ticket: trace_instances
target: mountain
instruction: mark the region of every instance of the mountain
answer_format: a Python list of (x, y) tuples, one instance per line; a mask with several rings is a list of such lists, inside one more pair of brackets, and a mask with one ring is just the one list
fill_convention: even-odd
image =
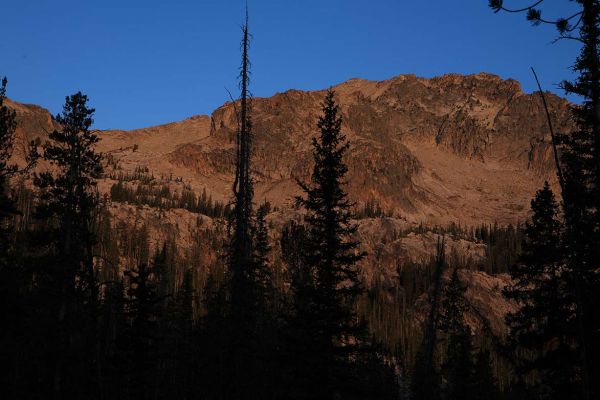
[[(437, 224), (456, 222), (471, 226), (483, 222), (514, 223), (525, 219), (532, 195), (545, 179), (555, 181), (547, 123), (539, 94), (524, 94), (518, 82), (483, 73), (469, 76), (450, 74), (430, 79), (405, 74), (385, 81), (350, 80), (335, 87), (344, 120), (343, 129), (350, 141), (348, 190), (352, 198), (361, 204), (374, 199), (386, 210), (393, 210), (398, 217), (410, 222)], [(99, 150), (111, 155), (125, 172), (144, 166), (155, 174), (173, 175), (197, 191), (205, 188), (216, 199), (227, 201), (230, 196), (233, 171), (233, 151), (236, 123), (234, 103), (226, 103), (208, 116), (195, 116), (180, 122), (130, 131), (101, 131)], [(295, 179), (307, 179), (311, 166), (310, 140), (317, 132), (316, 124), (324, 91), (309, 92), (290, 90), (267, 98), (253, 98), (254, 151), (253, 160), (257, 199), (265, 199), (278, 206), (288, 206), (297, 191)], [(35, 106), (12, 103), (17, 109), (21, 134), (31, 138), (42, 135), (54, 126), (47, 111)], [(547, 97), (551, 115), (557, 131), (567, 131), (571, 125), (567, 101), (549, 93)]]
[[(352, 144), (349, 156), (348, 190), (352, 198), (361, 204), (374, 199), (386, 210), (393, 210), (397, 216), (407, 221), (431, 224), (446, 224), (453, 221), (469, 225), (485, 222), (514, 223), (525, 218), (532, 195), (545, 179), (555, 180), (546, 119), (539, 94), (525, 94), (517, 82), (486, 74), (468, 76), (450, 75), (429, 79), (406, 75), (379, 82), (354, 79), (334, 87), (341, 105), (345, 132)], [(100, 150), (113, 155), (126, 170), (142, 165), (157, 173), (173, 174), (198, 191), (205, 187), (216, 199), (229, 200), (233, 171), (233, 149), (236, 125), (235, 106), (228, 102), (208, 116), (197, 116), (181, 122), (141, 130), (101, 132)], [(254, 98), (253, 103), (255, 183), (257, 199), (265, 199), (278, 206), (287, 207), (297, 191), (295, 179), (308, 179), (311, 163), (310, 143), (315, 131), (324, 91), (307, 92), (292, 90), (267, 98)], [(570, 129), (568, 102), (548, 93), (550, 111), (558, 132)]]
[[(363, 264), (364, 277), (369, 284), (377, 282), (390, 287), (396, 284), (400, 268), (408, 262), (426, 263), (434, 252), (440, 230), (433, 227), (461, 226), (446, 241), (452, 267), (480, 266), (490, 254), (489, 245), (473, 237), (468, 229), (483, 224), (513, 225), (527, 218), (531, 198), (544, 181), (556, 182), (547, 122), (540, 95), (524, 93), (518, 82), (482, 73), (475, 75), (450, 74), (430, 79), (405, 74), (382, 82), (352, 79), (334, 87), (344, 120), (343, 131), (351, 142), (347, 190), (359, 209), (367, 203), (381, 207), (387, 218), (360, 218), (359, 236), (368, 255)], [(139, 186), (163, 187), (170, 193), (194, 192), (197, 197), (204, 192), (214, 200), (224, 203), (230, 202), (234, 163), (234, 141), (237, 125), (235, 103), (227, 102), (208, 116), (200, 115), (175, 123), (129, 131), (101, 131), (98, 149), (107, 156), (106, 176), (99, 184), (100, 191), (108, 194), (119, 179), (132, 189)], [(269, 201), (275, 210), (269, 216), (274, 241), (284, 223), (297, 214), (293, 207), (293, 197), (299, 193), (295, 180), (307, 180), (311, 169), (311, 138), (317, 134), (316, 123), (325, 91), (290, 90), (270, 97), (252, 99), (253, 139), (253, 160), (256, 202)], [(130, 226), (147, 226), (155, 243), (171, 238), (184, 250), (191, 248), (199, 229), (213, 229), (220, 221), (180, 208), (162, 209), (113, 201), (109, 209), (115, 222)], [(28, 141), (38, 139), (43, 142), (56, 124), (47, 111), (37, 106), (8, 102), (17, 111), (18, 123), (16, 159), (22, 158)], [(463, 278), (474, 288), (484, 288), (472, 294), (473, 298), (493, 298), (495, 303), (502, 301), (498, 286), (489, 282), (506, 282), (507, 276), (491, 277), (481, 272), (463, 271)], [(573, 126), (567, 101), (547, 92), (550, 115), (557, 132), (568, 132)], [(503, 325), (501, 312), (490, 324), (499, 332)], [(489, 304), (480, 301), (480, 315), (489, 315)], [(493, 295), (484, 289), (494, 286)]]

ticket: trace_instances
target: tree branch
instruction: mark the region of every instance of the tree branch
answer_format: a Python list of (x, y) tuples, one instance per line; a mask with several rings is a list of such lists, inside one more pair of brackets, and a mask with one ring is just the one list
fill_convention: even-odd
[(552, 124), (550, 115), (547, 104), (546, 99), (544, 94), (540, 83), (536, 73), (533, 67), (531, 67), (532, 72), (536, 81), (542, 100), (546, 115), (549, 129), (550, 131), (555, 163), (560, 186), (563, 193), (564, 193), (564, 179), (562, 171), (560, 164), (556, 142), (556, 138)]

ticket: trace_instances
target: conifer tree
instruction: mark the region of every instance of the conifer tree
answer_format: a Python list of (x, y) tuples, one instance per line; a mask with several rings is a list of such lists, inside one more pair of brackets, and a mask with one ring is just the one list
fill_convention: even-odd
[(222, 268), (217, 267), (210, 271), (204, 290), (204, 296), (203, 300), (207, 313), (202, 317), (199, 343), (201, 356), (200, 378), (200, 385), (206, 398), (211, 399), (226, 399), (233, 398), (227, 391), (227, 387), (236, 384), (231, 377), (230, 357), (231, 351), (229, 347), (231, 342), (228, 315), (228, 293), (225, 280), (228, 278)]
[(254, 361), (254, 367), (255, 371), (254, 378), (262, 398), (277, 398), (277, 392), (280, 385), (279, 379), (280, 373), (278, 365), (279, 351), (281, 339), (279, 333), (280, 329), (278, 292), (274, 284), (272, 266), (270, 260), (271, 246), (269, 242), (269, 235), (266, 217), (269, 210), (269, 203), (264, 203), (257, 210), (255, 223), (253, 227), (254, 243), (253, 265), (251, 273), (251, 282), (254, 292), (252, 296), (255, 302), (253, 306), (254, 319), (253, 323), (256, 337)]
[(99, 336), (103, 350), (105, 361), (104, 368), (105, 372), (103, 376), (105, 389), (103, 393), (106, 398), (127, 398), (125, 389), (129, 378), (129, 352), (130, 350), (128, 337), (129, 329), (128, 320), (126, 312), (126, 294), (123, 279), (119, 278), (105, 286), (101, 309), (100, 332)]
[(157, 373), (157, 363), (156, 358), (158, 335), (158, 324), (160, 299), (157, 293), (156, 277), (152, 266), (142, 261), (137, 268), (126, 271), (127, 283), (127, 290), (126, 311), (130, 321), (129, 333), (127, 338), (129, 347), (129, 358), (128, 362), (130, 383), (127, 388), (130, 398), (143, 400), (153, 398)]
[(170, 343), (167, 347), (172, 354), (161, 354), (161, 358), (166, 359), (170, 357), (174, 358), (173, 366), (165, 373), (173, 377), (163, 386), (173, 385), (175, 392), (166, 393), (176, 398), (185, 399), (189, 399), (194, 398), (196, 386), (194, 379), (197, 373), (197, 364), (195, 359), (198, 355), (195, 333), (194, 302), (194, 297), (193, 278), (192, 271), (189, 269), (184, 272), (183, 281), (176, 294), (170, 314), (170, 318), (171, 326), (169, 330), (170, 339)]
[[(7, 193), (8, 179), (16, 168), (9, 164), (12, 153), (12, 149), (16, 124), (16, 114), (5, 105), (7, 79), (3, 77), (0, 89), (0, 277), (0, 310), (9, 329), (4, 330), (0, 335), (0, 362), (4, 365), (11, 365), (13, 361), (9, 343), (15, 339), (12, 331), (16, 328), (15, 324), (20, 310), (14, 310), (18, 296), (17, 284), (18, 280), (16, 272), (9, 262), (9, 235), (8, 218), (15, 210), (13, 203)], [(9, 377), (3, 376), (0, 380), (4, 388), (11, 384), (5, 381)]]
[(572, 325), (576, 326), (577, 359), (566, 358), (562, 364), (569, 363), (579, 370), (576, 374), (580, 383), (582, 397), (587, 400), (600, 396), (600, 382), (593, 377), (600, 375), (600, 366), (594, 361), (600, 354), (600, 317), (597, 311), (600, 304), (600, 203), (600, 58), (599, 50), (600, 40), (600, 2), (596, 0), (576, 0), (580, 10), (570, 16), (552, 20), (542, 17), (542, 10), (537, 6), (542, 2), (538, 1), (527, 7), (515, 10), (505, 7), (502, 0), (490, 0), (489, 4), (495, 11), (526, 12), (528, 20), (537, 25), (544, 23), (555, 25), (559, 32), (559, 39), (574, 40), (582, 44), (580, 53), (573, 67), (577, 76), (574, 82), (565, 81), (562, 85), (566, 92), (579, 95), (583, 100), (581, 105), (573, 106), (572, 111), (578, 129), (559, 136), (554, 145), (561, 145), (562, 155), (557, 163), (558, 174), (562, 192), (564, 223), (562, 242), (564, 267), (563, 280), (569, 284), (574, 303), (574, 320), (563, 320), (563, 329)]
[[(0, 251), (4, 253), (7, 247), (6, 228), (4, 219), (16, 211), (6, 192), (9, 177), (16, 172), (17, 167), (10, 164), (16, 126), (16, 112), (8, 108), (4, 103), (6, 96), (7, 79), (3, 77), (0, 88)], [(0, 254), (0, 267), (6, 260), (4, 254)]]
[[(6, 96), (7, 78), (3, 77), (0, 83), (0, 272), (4, 277), (3, 282), (10, 282), (11, 278), (5, 274), (9, 274), (8, 267), (9, 235), (11, 230), (9, 226), (9, 217), (18, 213), (12, 200), (8, 193), (10, 180), (15, 174), (25, 172), (35, 165), (37, 158), (37, 150), (33, 142), (31, 145), (27, 157), (28, 162), (24, 169), (20, 169), (16, 164), (12, 164), (11, 160), (17, 124), (16, 112), (5, 105)], [(7, 293), (5, 290), (12, 290), (9, 286), (3, 291), (0, 286), (0, 291)]]
[(466, 288), (460, 281), (457, 270), (458, 269), (454, 269), (452, 276), (445, 290), (445, 303), (442, 311), (440, 315), (439, 328), (448, 335), (448, 341), (446, 355), (446, 361), (443, 366), (443, 370), (446, 377), (446, 398), (450, 400), (466, 399), (470, 399), (472, 395), (472, 347), (471, 330), (464, 320), (464, 314), (467, 307), (464, 295)]
[(440, 313), (438, 324), (440, 330), (448, 334), (458, 334), (468, 329), (464, 321), (464, 314), (467, 309), (467, 304), (464, 295), (466, 288), (460, 280), (458, 273), (458, 269), (454, 268), (449, 282), (444, 291), (444, 304)]
[(475, 362), (472, 379), (471, 394), (470, 398), (473, 400), (496, 400), (499, 398), (499, 394), (494, 376), (492, 370), (490, 356), (488, 351), (480, 350), (477, 355)]
[(429, 295), (431, 305), (428, 317), (423, 326), (423, 338), (416, 356), (411, 385), (413, 395), (416, 400), (435, 400), (440, 398), (440, 378), (434, 358), (437, 341), (440, 302), (442, 293), (442, 278), (444, 270), (446, 266), (445, 255), (445, 243), (443, 238), (438, 238), (437, 250), (433, 283), (433, 288)]
[(251, 304), (252, 286), (250, 282), (250, 278), (253, 262), (252, 208), (253, 194), (253, 186), (250, 171), (250, 165), (252, 126), (250, 115), (250, 96), (248, 88), (249, 80), (249, 39), (248, 16), (246, 12), (246, 22), (243, 28), (242, 51), (242, 61), (240, 75), (240, 109), (238, 117), (238, 128), (236, 140), (236, 163), (235, 168), (236, 172), (233, 189), (234, 199), (234, 207), (231, 219), (230, 249), (228, 253), (231, 278), (231, 306), (232, 318), (241, 322), (245, 317), (247, 304)]
[(582, 44), (581, 52), (572, 69), (578, 74), (575, 82), (564, 82), (563, 87), (567, 93), (573, 93), (582, 97), (583, 101), (582, 106), (573, 106), (572, 111), (578, 128), (569, 135), (565, 135), (561, 137), (564, 144), (562, 157), (564, 172), (563, 206), (565, 219), (564, 243), (566, 255), (566, 265), (570, 272), (576, 309), (576, 321), (578, 328), (579, 361), (581, 366), (582, 386), (584, 399), (597, 398), (600, 394), (600, 382), (595, 377), (600, 376), (600, 369), (597, 360), (600, 355), (600, 316), (598, 312), (600, 305), (600, 56), (599, 52), (600, 38), (600, 3), (596, 0), (577, 0), (581, 7), (579, 38)]
[(273, 300), (273, 292), (274, 290), (269, 262), (269, 255), (271, 248), (269, 241), (269, 236), (268, 229), (265, 217), (268, 211), (267, 205), (263, 204), (258, 209), (256, 215), (256, 222), (254, 228), (254, 250), (252, 276), (251, 280), (254, 287), (257, 312), (265, 317), (268, 312), (269, 302)]
[(351, 204), (343, 187), (344, 179), (347, 169), (343, 159), (350, 145), (341, 131), (342, 120), (334, 96), (334, 90), (329, 90), (322, 105), (322, 114), (317, 124), (321, 134), (312, 140), (314, 165), (310, 183), (298, 182), (306, 197), (297, 197), (297, 203), (306, 210), (305, 220), (307, 228), (302, 268), (306, 269), (304, 276), (311, 280), (302, 289), (306, 298), (297, 298), (296, 312), (307, 333), (304, 339), (305, 360), (309, 363), (299, 374), (304, 374), (311, 386), (303, 388), (313, 392), (312, 397), (331, 398), (342, 393), (347, 384), (344, 380), (344, 365), (350, 361), (350, 355), (356, 351), (357, 344), (363, 339), (363, 326), (358, 323), (354, 308), (356, 297), (362, 290), (356, 263), (364, 256), (358, 250), (359, 243), (352, 237), (358, 227), (351, 222)]
[[(48, 221), (50, 243), (55, 250), (51, 272), (57, 294), (57, 307), (55, 311), (60, 332), (54, 379), (54, 391), (57, 396), (63, 396), (67, 386), (74, 388), (76, 382), (63, 382), (64, 377), (77, 375), (64, 373), (68, 369), (90, 370), (92, 376), (97, 376), (99, 365), (96, 335), (98, 311), (98, 287), (95, 274), (93, 249), (96, 242), (93, 230), (94, 220), (98, 211), (99, 199), (96, 183), (102, 172), (101, 155), (95, 152), (94, 145), (100, 140), (90, 129), (93, 122), (92, 118), (94, 111), (87, 106), (88, 97), (79, 92), (66, 98), (62, 114), (56, 116), (56, 120), (61, 126), (61, 130), (56, 130), (49, 134), (50, 141), (43, 146), (43, 158), (54, 167), (54, 171), (44, 172), (34, 177), (34, 182), (41, 191), (38, 215)], [(85, 354), (91, 365), (83, 368), (68, 364), (66, 359), (73, 356), (72, 351)], [(76, 350), (71, 344), (79, 342), (67, 338), (79, 335), (83, 336), (84, 348)], [(89, 323), (81, 323), (81, 318)], [(97, 386), (97, 378), (92, 378)]]
[(558, 219), (558, 205), (547, 181), (543, 188), (537, 192), (536, 196), (531, 203), (532, 213), (531, 221), (526, 223), (523, 251), (520, 261), (512, 267), (510, 271), (513, 283), (506, 287), (504, 293), (506, 297), (517, 301), (520, 307), (518, 311), (507, 316), (507, 322), (510, 328), (510, 337), (514, 347), (529, 351), (532, 355), (529, 359), (521, 360), (521, 372), (528, 373), (533, 371), (542, 378), (540, 392), (549, 392), (550, 398), (568, 398), (580, 392), (573, 386), (577, 372), (573, 368), (573, 361), (577, 358), (573, 342), (576, 338), (576, 331), (570, 321), (574, 320), (574, 300), (569, 287), (569, 278), (565, 276), (561, 244), (561, 223)]
[[(256, 257), (255, 236), (256, 227), (253, 212), (253, 185), (251, 173), (252, 135), (251, 106), (251, 95), (249, 89), (250, 66), (249, 55), (250, 36), (248, 22), (248, 13), (246, 9), (246, 20), (242, 30), (242, 60), (240, 70), (240, 89), (239, 110), (237, 109), (238, 126), (235, 144), (235, 174), (233, 188), (234, 203), (229, 220), (229, 241), (227, 251), (228, 275), (227, 292), (223, 293), (220, 288), (216, 293), (219, 297), (227, 299), (227, 305), (223, 310), (223, 319), (214, 315), (207, 315), (206, 322), (224, 322), (225, 332), (221, 332), (219, 340), (227, 343), (222, 350), (228, 361), (223, 368), (219, 382), (223, 385), (220, 390), (224, 398), (236, 399), (247, 396), (261, 398), (270, 395), (270, 391), (257, 374), (263, 363), (257, 357), (263, 342), (260, 324), (262, 318), (259, 299), (264, 270), (257, 263)], [(214, 331), (215, 327), (205, 326), (207, 332)], [(210, 307), (214, 311), (219, 309)]]

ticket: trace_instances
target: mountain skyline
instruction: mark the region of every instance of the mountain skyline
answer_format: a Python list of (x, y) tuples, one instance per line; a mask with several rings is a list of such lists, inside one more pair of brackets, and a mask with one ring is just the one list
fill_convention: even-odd
[[(425, 223), (429, 225), (456, 222), (475, 226), (478, 222), (508, 224), (526, 220), (533, 189), (545, 180), (556, 181), (545, 114), (539, 93), (526, 94), (518, 81), (502, 79), (495, 75), (482, 73), (473, 75), (447, 74), (430, 79), (401, 75), (382, 81), (355, 79), (333, 86), (345, 124), (344, 131), (354, 144), (347, 161), (350, 168), (349, 193), (361, 206), (372, 200), (411, 224)], [(98, 131), (100, 140), (96, 148), (112, 159), (121, 168), (112, 172), (133, 174), (141, 167), (156, 176), (176, 176), (199, 196), (204, 190), (216, 200), (226, 203), (230, 201), (233, 132), (236, 124), (233, 104), (228, 101), (208, 115), (197, 115), (181, 120), (139, 129)], [(291, 89), (271, 97), (255, 98), (253, 102), (255, 146), (253, 153), (256, 197), (284, 209), (291, 208), (296, 178), (306, 179), (310, 163), (308, 146), (315, 131), (310, 123), (315, 117), (323, 91), (302, 91)], [(26, 107), (17, 108), (18, 124), (17, 137), (23, 155), (28, 142), (53, 129), (50, 114), (35, 107), (29, 115)], [(571, 129), (567, 101), (552, 94), (546, 94), (553, 123), (560, 132)], [(112, 179), (100, 183), (101, 192), (108, 193)], [(276, 160), (269, 154), (280, 154)]]
[[(155, 1), (128, 1), (127, 5), (111, 0), (100, 3), (40, 0), (35, 2), (10, 2), (3, 6), (3, 27), (12, 39), (0, 41), (0, 71), (8, 77), (11, 97), (17, 101), (44, 105), (54, 114), (59, 113), (66, 93), (81, 90), (90, 95), (92, 107), (96, 108), (95, 129), (133, 129), (179, 120), (195, 114), (207, 114), (228, 99), (227, 89), (235, 93), (238, 61), (239, 25), (243, 19), (244, 2), (193, 1), (183, 0), (168, 5)], [(427, 78), (449, 73), (473, 74), (485, 71), (521, 81), (526, 92), (537, 90), (529, 67), (536, 67), (545, 89), (564, 96), (555, 84), (572, 77), (570, 67), (579, 47), (574, 41), (549, 42), (553, 28), (542, 26), (534, 30), (518, 16), (496, 17), (482, 0), (467, 5), (440, 1), (419, 3), (379, 0), (367, 7), (360, 1), (294, 2), (268, 0), (248, 3), (251, 18), (253, 66), (252, 89), (255, 96), (267, 97), (287, 89), (316, 90), (354, 78), (384, 80), (400, 74), (411, 73)], [(551, 2), (544, 11), (548, 17), (566, 14), (575, 6), (564, 2)]]

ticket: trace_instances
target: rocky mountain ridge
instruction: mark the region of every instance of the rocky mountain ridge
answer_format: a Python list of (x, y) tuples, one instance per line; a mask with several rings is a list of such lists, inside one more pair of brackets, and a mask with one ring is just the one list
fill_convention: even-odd
[[(444, 224), (457, 221), (469, 225), (485, 222), (513, 223), (526, 217), (529, 200), (544, 179), (555, 181), (546, 119), (539, 94), (525, 94), (517, 82), (488, 74), (464, 75), (450, 74), (428, 80), (407, 74), (380, 82), (354, 79), (334, 87), (344, 120), (343, 130), (350, 142), (348, 190), (352, 198), (360, 204), (375, 199), (383, 208), (412, 223)], [(131, 131), (101, 131), (99, 150), (112, 156), (126, 172), (142, 165), (156, 174), (176, 176), (196, 190), (207, 189), (214, 197), (225, 201), (229, 199), (233, 166), (233, 141), (237, 124), (234, 104), (226, 103), (209, 116), (196, 116), (179, 122)], [(270, 97), (253, 99), (254, 152), (253, 161), (257, 199), (265, 199), (276, 205), (286, 206), (297, 192), (295, 179), (307, 179), (311, 166), (310, 141), (315, 134), (323, 91), (309, 92), (290, 90)], [(18, 111), (20, 136), (32, 139), (52, 129), (54, 123), (45, 110), (37, 107), (11, 103)], [(558, 131), (568, 131), (571, 126), (568, 101), (548, 93), (550, 112)]]
[[(514, 223), (526, 217), (529, 200), (544, 179), (555, 180), (546, 120), (539, 95), (523, 93), (518, 83), (486, 74), (468, 76), (448, 75), (428, 80), (407, 75), (380, 82), (355, 79), (335, 87), (344, 120), (344, 131), (350, 141), (348, 190), (352, 198), (361, 204), (373, 199), (407, 221), (440, 224), (459, 221), (467, 225), (484, 222)], [(143, 162), (152, 170), (167, 170), (195, 187), (205, 187), (218, 198), (229, 199), (233, 162), (233, 141), (237, 124), (234, 104), (227, 103), (211, 114), (209, 125), (207, 118), (200, 116), (175, 124), (126, 133), (103, 132), (101, 149), (110, 152), (127, 164)], [(276, 205), (287, 206), (297, 191), (295, 179), (308, 179), (311, 164), (310, 141), (315, 134), (323, 91), (309, 92), (292, 90), (267, 98), (253, 99), (254, 152), (253, 157), (257, 199), (265, 199)], [(552, 119), (560, 132), (570, 129), (568, 102), (553, 95), (548, 95)], [(137, 156), (122, 150), (121, 135), (139, 147)], [(155, 146), (146, 138), (155, 129), (164, 133), (166, 139)]]
[[(393, 286), (397, 280), (400, 266), (410, 262), (425, 264), (434, 252), (439, 235), (430, 227), (457, 224), (467, 229), (482, 224), (514, 224), (527, 218), (530, 200), (544, 180), (556, 182), (546, 118), (539, 94), (525, 94), (518, 82), (483, 73), (469, 76), (450, 74), (430, 79), (405, 74), (382, 82), (353, 79), (334, 87), (344, 120), (343, 131), (352, 144), (346, 161), (349, 167), (347, 190), (358, 208), (369, 202), (377, 204), (388, 217), (360, 219), (358, 235), (369, 255), (362, 264), (367, 283), (380, 282), (385, 286)], [(230, 201), (234, 162), (234, 141), (237, 125), (235, 105), (229, 101), (208, 116), (198, 115), (179, 122), (130, 131), (100, 131), (98, 149), (107, 156), (106, 177), (99, 182), (99, 189), (108, 196), (117, 179), (125, 179), (131, 187), (143, 185), (142, 175), (153, 184), (167, 186), (172, 192), (194, 191), (198, 197), (203, 191), (224, 204)], [(311, 138), (317, 134), (316, 124), (324, 91), (290, 90), (270, 97), (252, 99), (253, 137), (253, 160), (256, 202), (269, 201), (275, 209), (268, 217), (275, 241), (282, 226), (297, 215), (292, 203), (299, 191), (295, 181), (308, 179), (311, 168)], [(130, 226), (147, 225), (155, 244), (171, 237), (185, 251), (190, 248), (201, 222), (206, 230), (214, 221), (184, 209), (159, 210), (152, 207), (113, 202), (109, 209), (115, 223)], [(498, 288), (506, 283), (507, 276), (491, 277), (485, 273), (465, 270), (461, 276), (471, 289), (468, 295), (476, 302), (479, 314), (490, 316), (490, 324), (499, 335), (503, 332), (503, 312), (512, 306), (504, 301)], [(29, 140), (44, 141), (57, 124), (48, 112), (41, 107), (7, 101), (17, 111), (18, 123), (15, 158), (22, 159)], [(482, 264), (489, 252), (485, 245), (466, 235), (447, 237), (447, 252), (453, 255), (451, 268)], [(572, 129), (568, 101), (547, 93), (552, 122), (560, 133)], [(503, 305), (496, 313), (489, 312), (496, 307), (491, 303)]]

